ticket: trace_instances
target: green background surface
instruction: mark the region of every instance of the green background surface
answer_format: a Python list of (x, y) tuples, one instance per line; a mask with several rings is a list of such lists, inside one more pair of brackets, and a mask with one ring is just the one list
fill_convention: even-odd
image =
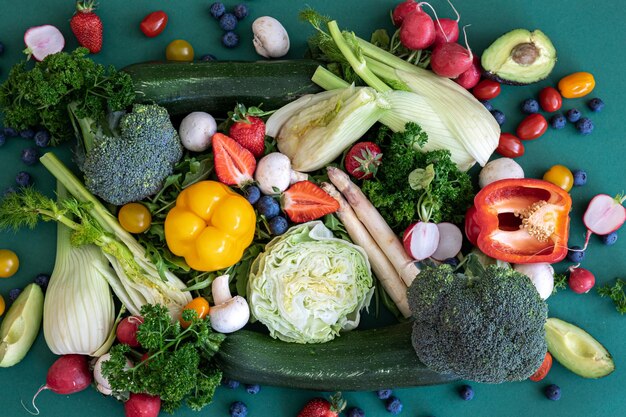
[[(586, 170), (589, 178), (588, 186), (572, 189), (573, 206), (570, 245), (581, 245), (585, 239), (581, 218), (589, 198), (598, 193), (616, 194), (626, 190), (624, 154), (625, 146), (623, 105), (625, 56), (623, 24), (626, 14), (616, 1), (458, 0), (456, 4), (464, 24), (470, 24), (469, 37), (472, 46), (478, 54), (499, 35), (513, 28), (542, 29), (552, 40), (558, 50), (559, 60), (549, 79), (527, 87), (503, 87), (503, 93), (492, 102), (508, 116), (504, 131), (513, 131), (523, 116), (518, 109), (521, 100), (536, 95), (543, 86), (554, 85), (562, 76), (575, 71), (590, 71), (596, 76), (597, 86), (593, 94), (603, 98), (607, 108), (601, 113), (591, 115), (596, 127), (592, 135), (583, 137), (570, 124), (560, 131), (550, 130), (541, 138), (526, 144), (526, 153), (519, 161), (529, 177), (539, 177), (551, 166), (557, 163)], [(600, 340), (614, 356), (617, 370), (602, 380), (584, 380), (556, 364), (545, 381), (536, 384), (529, 381), (496, 385), (474, 384), (476, 395), (473, 401), (464, 402), (455, 394), (459, 384), (396, 390), (396, 395), (405, 403), (402, 415), (414, 417), (443, 416), (614, 416), (623, 415), (626, 408), (626, 345), (624, 337), (626, 318), (619, 315), (609, 300), (600, 298), (594, 291), (583, 296), (565, 290), (549, 299), (550, 315), (576, 323)], [(237, 49), (227, 50), (220, 45), (220, 28), (207, 11), (211, 1), (189, 0), (102, 0), (99, 13), (105, 25), (104, 48), (94, 59), (120, 67), (140, 61), (163, 59), (165, 46), (172, 40), (182, 38), (192, 42), (198, 56), (209, 52), (223, 60), (236, 59), (251, 60), (258, 59), (251, 44), (251, 23), (256, 16), (271, 15), (283, 22), (291, 37), (292, 45), (288, 58), (301, 58), (310, 28), (297, 20), (297, 13), (304, 3), (292, 1), (248, 1), (251, 15), (237, 28), (243, 42)], [(0, 39), (7, 49), (0, 59), (0, 76), (3, 80), (11, 66), (22, 58), (22, 35), (27, 27), (49, 23), (58, 26), (65, 36), (68, 50), (77, 46), (68, 24), (75, 3), (70, 0), (33, 0), (21, 2), (0, 0)], [(11, 368), (0, 370), (0, 416), (28, 416), (19, 401), (27, 402), (45, 380), (47, 369), (54, 359), (40, 334), (34, 346), (23, 361)], [(55, 250), (55, 225), (42, 224), (33, 231), (0, 234), (0, 248), (11, 248), (19, 254), (22, 266), (13, 278), (0, 280), (0, 292), (7, 300), (9, 289), (26, 286), (40, 272), (52, 272)], [(215, 401), (198, 415), (227, 416), (229, 404), (236, 399), (248, 403), (251, 417), (294, 416), (305, 401), (319, 393), (264, 387), (258, 395), (248, 395), (242, 387), (236, 390), (219, 389)], [(307, 3), (338, 19), (340, 25), (366, 37), (377, 27), (389, 27), (388, 11), (397, 1), (335, 1), (311, 0)], [(69, 397), (43, 391), (37, 400), (43, 416), (123, 416), (123, 405), (90, 389)], [(583, 266), (594, 272), (598, 283), (606, 283), (619, 276), (626, 277), (626, 234), (612, 247), (603, 246), (597, 237), (592, 238)], [(14, 138), (0, 149), (0, 190), (12, 185), (16, 173), (22, 170), (29, 171), (40, 189), (51, 195), (54, 182), (42, 166), (27, 167), (20, 160), (20, 151), (30, 145), (25, 139)], [(166, 11), (171, 19), (164, 33), (153, 39), (143, 37), (138, 26), (144, 15), (159, 8)], [(362, 407), (368, 416), (389, 415), (373, 393), (345, 393), (349, 405)], [(550, 382), (562, 387), (562, 400), (554, 402), (545, 399), (542, 390)], [(587, 115), (591, 113), (584, 105), (585, 99), (565, 100), (563, 110), (576, 106)], [(442, 17), (453, 17), (444, 1), (433, 2)], [(188, 416), (197, 414), (183, 407), (175, 415)], [(386, 319), (367, 317), (368, 324), (381, 323)], [(69, 148), (62, 148), (64, 159), (69, 160)], [(566, 270), (566, 263), (555, 266), (558, 271)], [(226, 5), (232, 8), (237, 1), (228, 1)]]

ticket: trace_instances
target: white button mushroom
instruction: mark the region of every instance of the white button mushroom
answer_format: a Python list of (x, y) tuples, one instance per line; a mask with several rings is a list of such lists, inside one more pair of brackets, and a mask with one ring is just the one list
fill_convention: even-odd
[[(94, 366), (93, 375), (94, 373), (94, 380), (96, 384), (96, 389), (100, 392), (105, 395), (112, 395), (112, 389), (107, 379), (102, 373), (102, 364), (110, 359), (111, 355), (107, 353), (98, 358)], [(133, 366), (131, 362), (127, 359), (127, 363), (124, 368), (125, 370), (129, 369)]]
[(289, 158), (283, 154), (276, 151), (265, 156), (258, 161), (257, 167), (255, 173), (255, 178), (262, 193), (267, 195), (278, 194), (286, 190), (290, 184), (308, 179), (308, 175), (291, 169), (291, 164)]
[(194, 152), (202, 152), (209, 148), (212, 136), (217, 132), (217, 125), (215, 120), (210, 114), (203, 112), (192, 112), (183, 119), (180, 125), (179, 134), (182, 145), (187, 149)]
[(290, 47), (290, 43), (288, 33), (280, 22), (274, 18), (269, 16), (263, 16), (256, 19), (252, 24), (253, 38), (253, 43), (257, 53), (262, 56), (268, 58), (276, 58), (281, 57), (287, 54)]
[(232, 333), (244, 327), (247, 323), (250, 316), (250, 312), (248, 304), (244, 297), (238, 296), (232, 297), (229, 288), (229, 275), (223, 275), (215, 279), (212, 284), (212, 293), (215, 306), (211, 307), (209, 312), (211, 321), (211, 325), (214, 330), (221, 333)]
[(482, 169), (479, 174), (479, 186), (482, 188), (491, 183), (502, 179), (517, 178), (524, 178), (524, 172), (521, 166), (511, 158), (500, 158), (488, 162)]
[(542, 299), (546, 300), (552, 293), (554, 288), (554, 268), (548, 263), (534, 263), (530, 264), (517, 264), (513, 266), (513, 269), (529, 277)]

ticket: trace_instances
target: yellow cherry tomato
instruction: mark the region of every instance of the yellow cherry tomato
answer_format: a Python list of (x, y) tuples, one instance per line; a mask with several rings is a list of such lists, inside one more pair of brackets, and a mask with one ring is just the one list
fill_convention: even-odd
[(5, 306), (6, 307), (4, 298), (0, 294), (0, 316), (2, 316), (5, 310)]
[(562, 165), (554, 165), (543, 175), (543, 180), (547, 181), (569, 192), (573, 186), (574, 180), (572, 172), (566, 167)]
[(17, 271), (19, 267), (19, 259), (16, 253), (10, 250), (6, 249), (0, 249), (0, 278), (8, 278), (14, 275)]
[(188, 41), (178, 39), (171, 42), (166, 48), (166, 59), (170, 61), (193, 61), (194, 57), (194, 51), (192, 46)]
[[(188, 303), (183, 309), (183, 311), (188, 310), (192, 310), (196, 311), (198, 318), (203, 319), (208, 315), (210, 308), (208, 301), (202, 297), (197, 297)], [(191, 324), (191, 322), (186, 321), (181, 318), (180, 322), (182, 327), (185, 328), (189, 327)]]
[(592, 74), (587, 72), (577, 72), (566, 76), (561, 79), (558, 84), (558, 89), (562, 96), (566, 98), (575, 98), (582, 97), (590, 93), (595, 88), (595, 80)]
[(121, 207), (118, 213), (118, 219), (122, 227), (128, 232), (136, 234), (144, 232), (150, 228), (152, 220), (151, 214), (145, 205), (138, 203), (128, 203)]

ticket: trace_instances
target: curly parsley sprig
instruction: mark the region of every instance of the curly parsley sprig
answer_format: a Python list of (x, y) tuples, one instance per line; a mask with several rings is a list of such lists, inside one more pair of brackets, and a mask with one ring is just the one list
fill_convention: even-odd
[(617, 278), (615, 283), (612, 287), (610, 283), (596, 289), (601, 297), (607, 297), (611, 299), (615, 305), (616, 310), (621, 314), (626, 314), (626, 294), (625, 290), (626, 286), (626, 280), (621, 278)]

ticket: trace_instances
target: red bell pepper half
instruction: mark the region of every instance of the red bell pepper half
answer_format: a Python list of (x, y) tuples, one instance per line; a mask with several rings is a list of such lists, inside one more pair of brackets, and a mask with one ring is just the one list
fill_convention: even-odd
[(482, 252), (493, 258), (517, 264), (546, 262), (553, 263), (561, 261), (567, 254), (567, 245), (569, 229), (569, 214), (572, 203), (570, 195), (559, 187), (546, 181), (535, 179), (504, 179), (487, 185), (476, 196), (474, 202), (476, 209), (474, 219), (480, 229), (477, 240), (477, 245)]

